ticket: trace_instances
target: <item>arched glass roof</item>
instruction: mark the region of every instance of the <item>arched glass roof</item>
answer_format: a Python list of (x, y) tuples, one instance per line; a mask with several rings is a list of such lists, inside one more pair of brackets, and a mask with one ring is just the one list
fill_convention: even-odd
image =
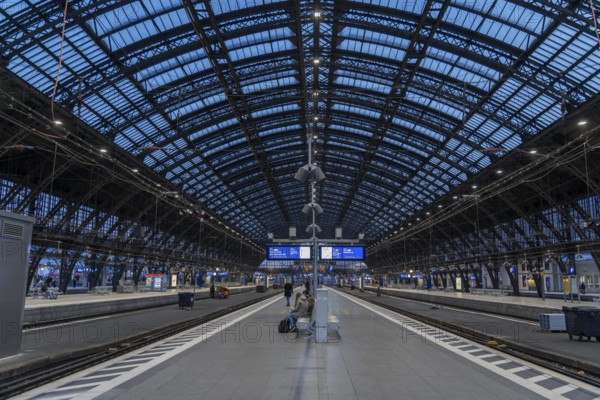
[[(250, 237), (265, 238), (268, 231), (282, 238), (291, 224), (303, 231), (308, 222), (301, 209), (309, 200), (308, 188), (294, 180), (296, 170), (307, 163), (307, 140), (311, 140), (317, 162), (328, 178), (319, 185), (317, 200), (325, 211), (319, 222), (325, 237), (333, 237), (334, 226), (342, 226), (346, 237), (355, 237), (360, 233), (375, 239), (440, 199), (492, 164), (487, 148), (514, 149), (562, 119), (567, 110), (584, 104), (600, 92), (600, 50), (590, 2), (582, 0), (444, 1), (269, 1), (261, 0), (69, 1), (64, 15), (64, 2), (25, 0), (0, 6), (0, 53), (8, 69), (111, 140), (195, 198), (201, 205), (236, 225)], [(54, 92), (60, 62), (60, 75)]]

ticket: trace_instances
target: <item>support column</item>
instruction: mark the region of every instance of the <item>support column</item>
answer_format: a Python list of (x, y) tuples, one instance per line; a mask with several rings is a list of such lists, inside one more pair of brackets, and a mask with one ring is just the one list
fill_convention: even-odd
[(0, 267), (3, 273), (0, 282), (0, 304), (2, 304), (2, 311), (0, 315), (0, 325), (2, 329), (2, 344), (0, 348), (0, 358), (16, 355), (20, 351), (22, 339), (22, 324), (24, 311), (27, 279), (27, 265), (29, 261), (29, 252), (31, 241), (33, 225), (35, 221), (33, 217), (2, 211), (0, 211), (0, 224), (1, 232), (0, 243), (2, 250), (2, 256), (0, 260)]
[(316, 299), (315, 308), (312, 313), (315, 313), (315, 339), (317, 343), (322, 343), (327, 342), (328, 337), (327, 332), (328, 308), (328, 290), (323, 288), (315, 290), (315, 297)]

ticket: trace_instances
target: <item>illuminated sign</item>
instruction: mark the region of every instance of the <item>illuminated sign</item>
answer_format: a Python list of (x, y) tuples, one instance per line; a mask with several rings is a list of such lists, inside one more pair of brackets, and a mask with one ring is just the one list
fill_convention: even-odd
[(298, 245), (267, 245), (267, 260), (312, 260), (312, 246), (308, 245), (304, 246)]
[(320, 260), (334, 260), (357, 261), (364, 261), (364, 246), (323, 246), (319, 248), (320, 252)]

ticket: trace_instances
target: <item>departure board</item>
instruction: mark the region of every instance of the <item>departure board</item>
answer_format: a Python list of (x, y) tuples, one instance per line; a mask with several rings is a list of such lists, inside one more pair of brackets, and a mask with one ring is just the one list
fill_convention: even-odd
[(358, 261), (364, 261), (364, 246), (320, 246), (320, 260), (335, 260)]
[(312, 246), (308, 245), (267, 245), (267, 260), (305, 260), (310, 261), (312, 258)]

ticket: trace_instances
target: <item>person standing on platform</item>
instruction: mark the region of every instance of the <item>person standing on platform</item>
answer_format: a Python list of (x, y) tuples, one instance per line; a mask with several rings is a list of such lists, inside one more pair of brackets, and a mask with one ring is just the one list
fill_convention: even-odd
[(293, 288), (292, 284), (290, 282), (286, 282), (284, 286), (284, 295), (286, 299), (286, 306), (290, 307), (290, 297), (292, 296)]
[(309, 291), (310, 293), (310, 280), (308, 279), (306, 279), (305, 284), (306, 291)]
[(585, 282), (582, 282), (580, 286), (580, 292), (581, 294), (585, 294), (586, 287)]
[(210, 298), (215, 298), (215, 290), (214, 283), (211, 283), (210, 292)]

